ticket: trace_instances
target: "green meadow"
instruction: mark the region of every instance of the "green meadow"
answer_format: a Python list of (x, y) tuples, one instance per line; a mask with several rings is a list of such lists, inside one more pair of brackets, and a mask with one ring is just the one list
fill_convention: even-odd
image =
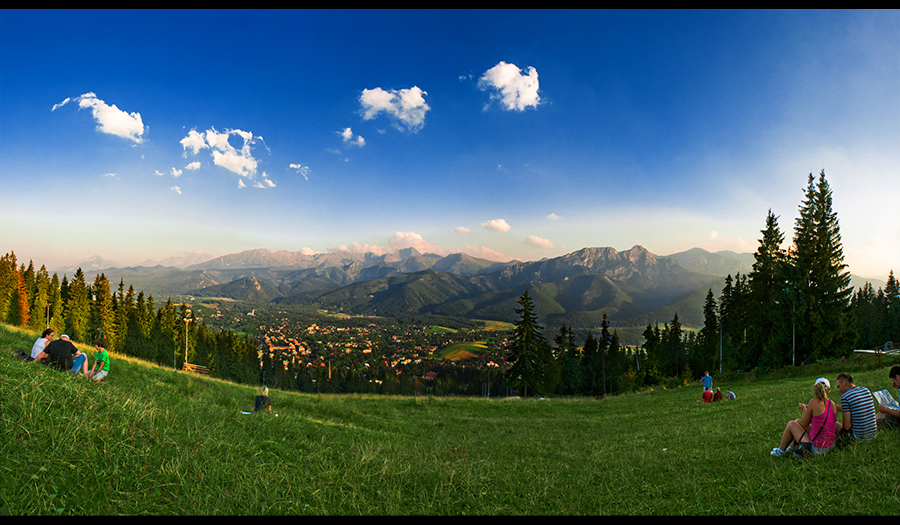
[(788, 420), (798, 417), (797, 402), (810, 399), (814, 378), (823, 375), (832, 380), (844, 368), (871, 391), (890, 387), (887, 370), (900, 359), (888, 358), (877, 367), (873, 360), (825, 363), (750, 381), (713, 384), (734, 389), (738, 400), (698, 405), (701, 387), (697, 384), (598, 399), (503, 399), (353, 395), (319, 395), (270, 391), (275, 415), (240, 413), (252, 409), (256, 388), (185, 374), (112, 353), (109, 379), (98, 384), (10, 357), (13, 349), (29, 349), (37, 334), (0, 324), (0, 512), (4, 515), (284, 515), (900, 515), (900, 430), (882, 431), (873, 442), (848, 444), (823, 456), (801, 460), (768, 456)]

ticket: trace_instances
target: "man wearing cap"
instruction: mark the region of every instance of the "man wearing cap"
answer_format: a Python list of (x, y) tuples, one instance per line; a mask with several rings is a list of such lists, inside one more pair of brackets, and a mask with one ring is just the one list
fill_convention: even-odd
[(841, 404), (837, 406), (837, 410), (842, 412), (842, 422), (836, 422), (836, 432), (842, 436), (850, 435), (857, 440), (870, 440), (875, 437), (877, 430), (874, 405), (870, 391), (864, 387), (854, 385), (851, 375), (842, 372), (837, 377), (836, 383), (841, 396)]

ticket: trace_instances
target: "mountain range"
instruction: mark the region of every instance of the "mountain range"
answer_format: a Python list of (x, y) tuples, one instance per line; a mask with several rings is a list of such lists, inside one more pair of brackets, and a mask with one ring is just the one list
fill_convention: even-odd
[(543, 323), (553, 327), (563, 322), (575, 327), (597, 327), (605, 314), (618, 326), (638, 326), (671, 320), (676, 312), (684, 326), (702, 326), (702, 304), (710, 288), (718, 298), (727, 275), (748, 274), (752, 267), (753, 255), (725, 251), (713, 253), (697, 248), (667, 256), (656, 256), (639, 245), (621, 252), (609, 247), (584, 248), (562, 256), (527, 262), (517, 260), (501, 263), (459, 253), (443, 256), (408, 248), (385, 254), (350, 252), (309, 253), (258, 249), (217, 257), (191, 251), (165, 261), (172, 265), (159, 264), (122, 268), (96, 257), (81, 265), (89, 281), (102, 271), (114, 286), (121, 280), (156, 297), (192, 295), (229, 298), (248, 302), (311, 306), (344, 313), (396, 316), (431, 314), (510, 321), (515, 319), (516, 301), (527, 288), (534, 298), (537, 312)]

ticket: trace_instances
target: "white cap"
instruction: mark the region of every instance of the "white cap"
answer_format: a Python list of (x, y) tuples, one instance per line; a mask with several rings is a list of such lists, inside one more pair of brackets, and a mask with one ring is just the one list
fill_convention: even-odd
[(830, 388), (830, 384), (828, 380), (826, 378), (822, 377), (821, 377), (817, 379), (814, 384), (823, 383), (828, 388)]

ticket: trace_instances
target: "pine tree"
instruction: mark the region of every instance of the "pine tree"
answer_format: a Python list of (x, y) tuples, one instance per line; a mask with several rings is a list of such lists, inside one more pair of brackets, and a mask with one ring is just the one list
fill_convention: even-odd
[(890, 341), (894, 342), (896, 347), (900, 342), (900, 284), (891, 270), (886, 284), (884, 290), (883, 311), (882, 316), (884, 320), (884, 325), (883, 336), (885, 342)]
[(24, 327), (28, 326), (30, 318), (30, 303), (28, 295), (28, 286), (26, 281), (24, 264), (15, 274), (16, 282), (15, 288), (13, 291), (9, 312), (8, 322), (13, 325)]
[(109, 281), (103, 272), (96, 276), (90, 291), (93, 296), (93, 300), (91, 304), (91, 320), (89, 337), (101, 336), (107, 341), (107, 350), (120, 350), (115, 346), (117, 341), (116, 310), (115, 298), (112, 294)]
[(854, 289), (849, 286), (850, 276), (844, 263), (839, 226), (837, 215), (832, 209), (832, 193), (822, 170), (817, 181), (810, 173), (806, 191), (794, 229), (793, 288), (797, 297), (797, 309), (795, 313), (795, 322), (797, 334), (797, 359), (801, 362), (839, 356), (850, 350), (856, 341), (855, 327), (850, 308), (850, 300)]
[(90, 299), (84, 274), (80, 266), (76, 271), (72, 281), (68, 287), (68, 299), (65, 306), (66, 316), (66, 330), (72, 340), (79, 342), (87, 342), (91, 311), (90, 310)]
[(744, 356), (744, 364), (747, 369), (761, 365), (767, 367), (780, 367), (790, 363), (791, 331), (791, 320), (792, 298), (789, 291), (788, 274), (786, 270), (787, 253), (781, 246), (784, 241), (784, 236), (778, 225), (778, 217), (769, 209), (766, 220), (766, 229), (761, 231), (763, 237), (759, 241), (759, 247), (754, 255), (755, 261), (749, 277), (749, 301), (747, 311), (748, 323), (752, 328), (748, 333)]
[(575, 341), (572, 327), (563, 323), (557, 335), (554, 339), (556, 346), (556, 357), (560, 367), (562, 374), (560, 385), (560, 393), (564, 395), (578, 395), (580, 392), (582, 376), (581, 361)]
[(552, 350), (541, 332), (542, 328), (537, 322), (533, 300), (526, 289), (517, 302), (521, 306), (514, 311), (521, 316), (516, 322), (507, 349), (508, 353), (507, 360), (511, 365), (507, 372), (507, 379), (510, 385), (516, 388), (522, 388), (526, 397), (530, 388), (532, 394), (549, 393), (552, 389), (552, 369), (554, 365), (552, 358)]
[(714, 364), (718, 362), (719, 358), (719, 332), (717, 310), (717, 303), (711, 287), (706, 296), (703, 309), (704, 319), (704, 325), (701, 329), (697, 341), (695, 353), (689, 361), (690, 366), (695, 370), (707, 370), (712, 369)]
[(55, 272), (51, 279), (48, 296), (48, 302), (50, 310), (50, 323), (49, 328), (52, 328), (56, 334), (63, 334), (65, 329), (65, 319), (64, 302), (62, 297), (60, 281), (57, 274)]
[(0, 258), (0, 321), (6, 321), (9, 316), (9, 312), (13, 295), (17, 287), (18, 281), (16, 276), (17, 270), (17, 266), (16, 257), (14, 252), (10, 252)]

